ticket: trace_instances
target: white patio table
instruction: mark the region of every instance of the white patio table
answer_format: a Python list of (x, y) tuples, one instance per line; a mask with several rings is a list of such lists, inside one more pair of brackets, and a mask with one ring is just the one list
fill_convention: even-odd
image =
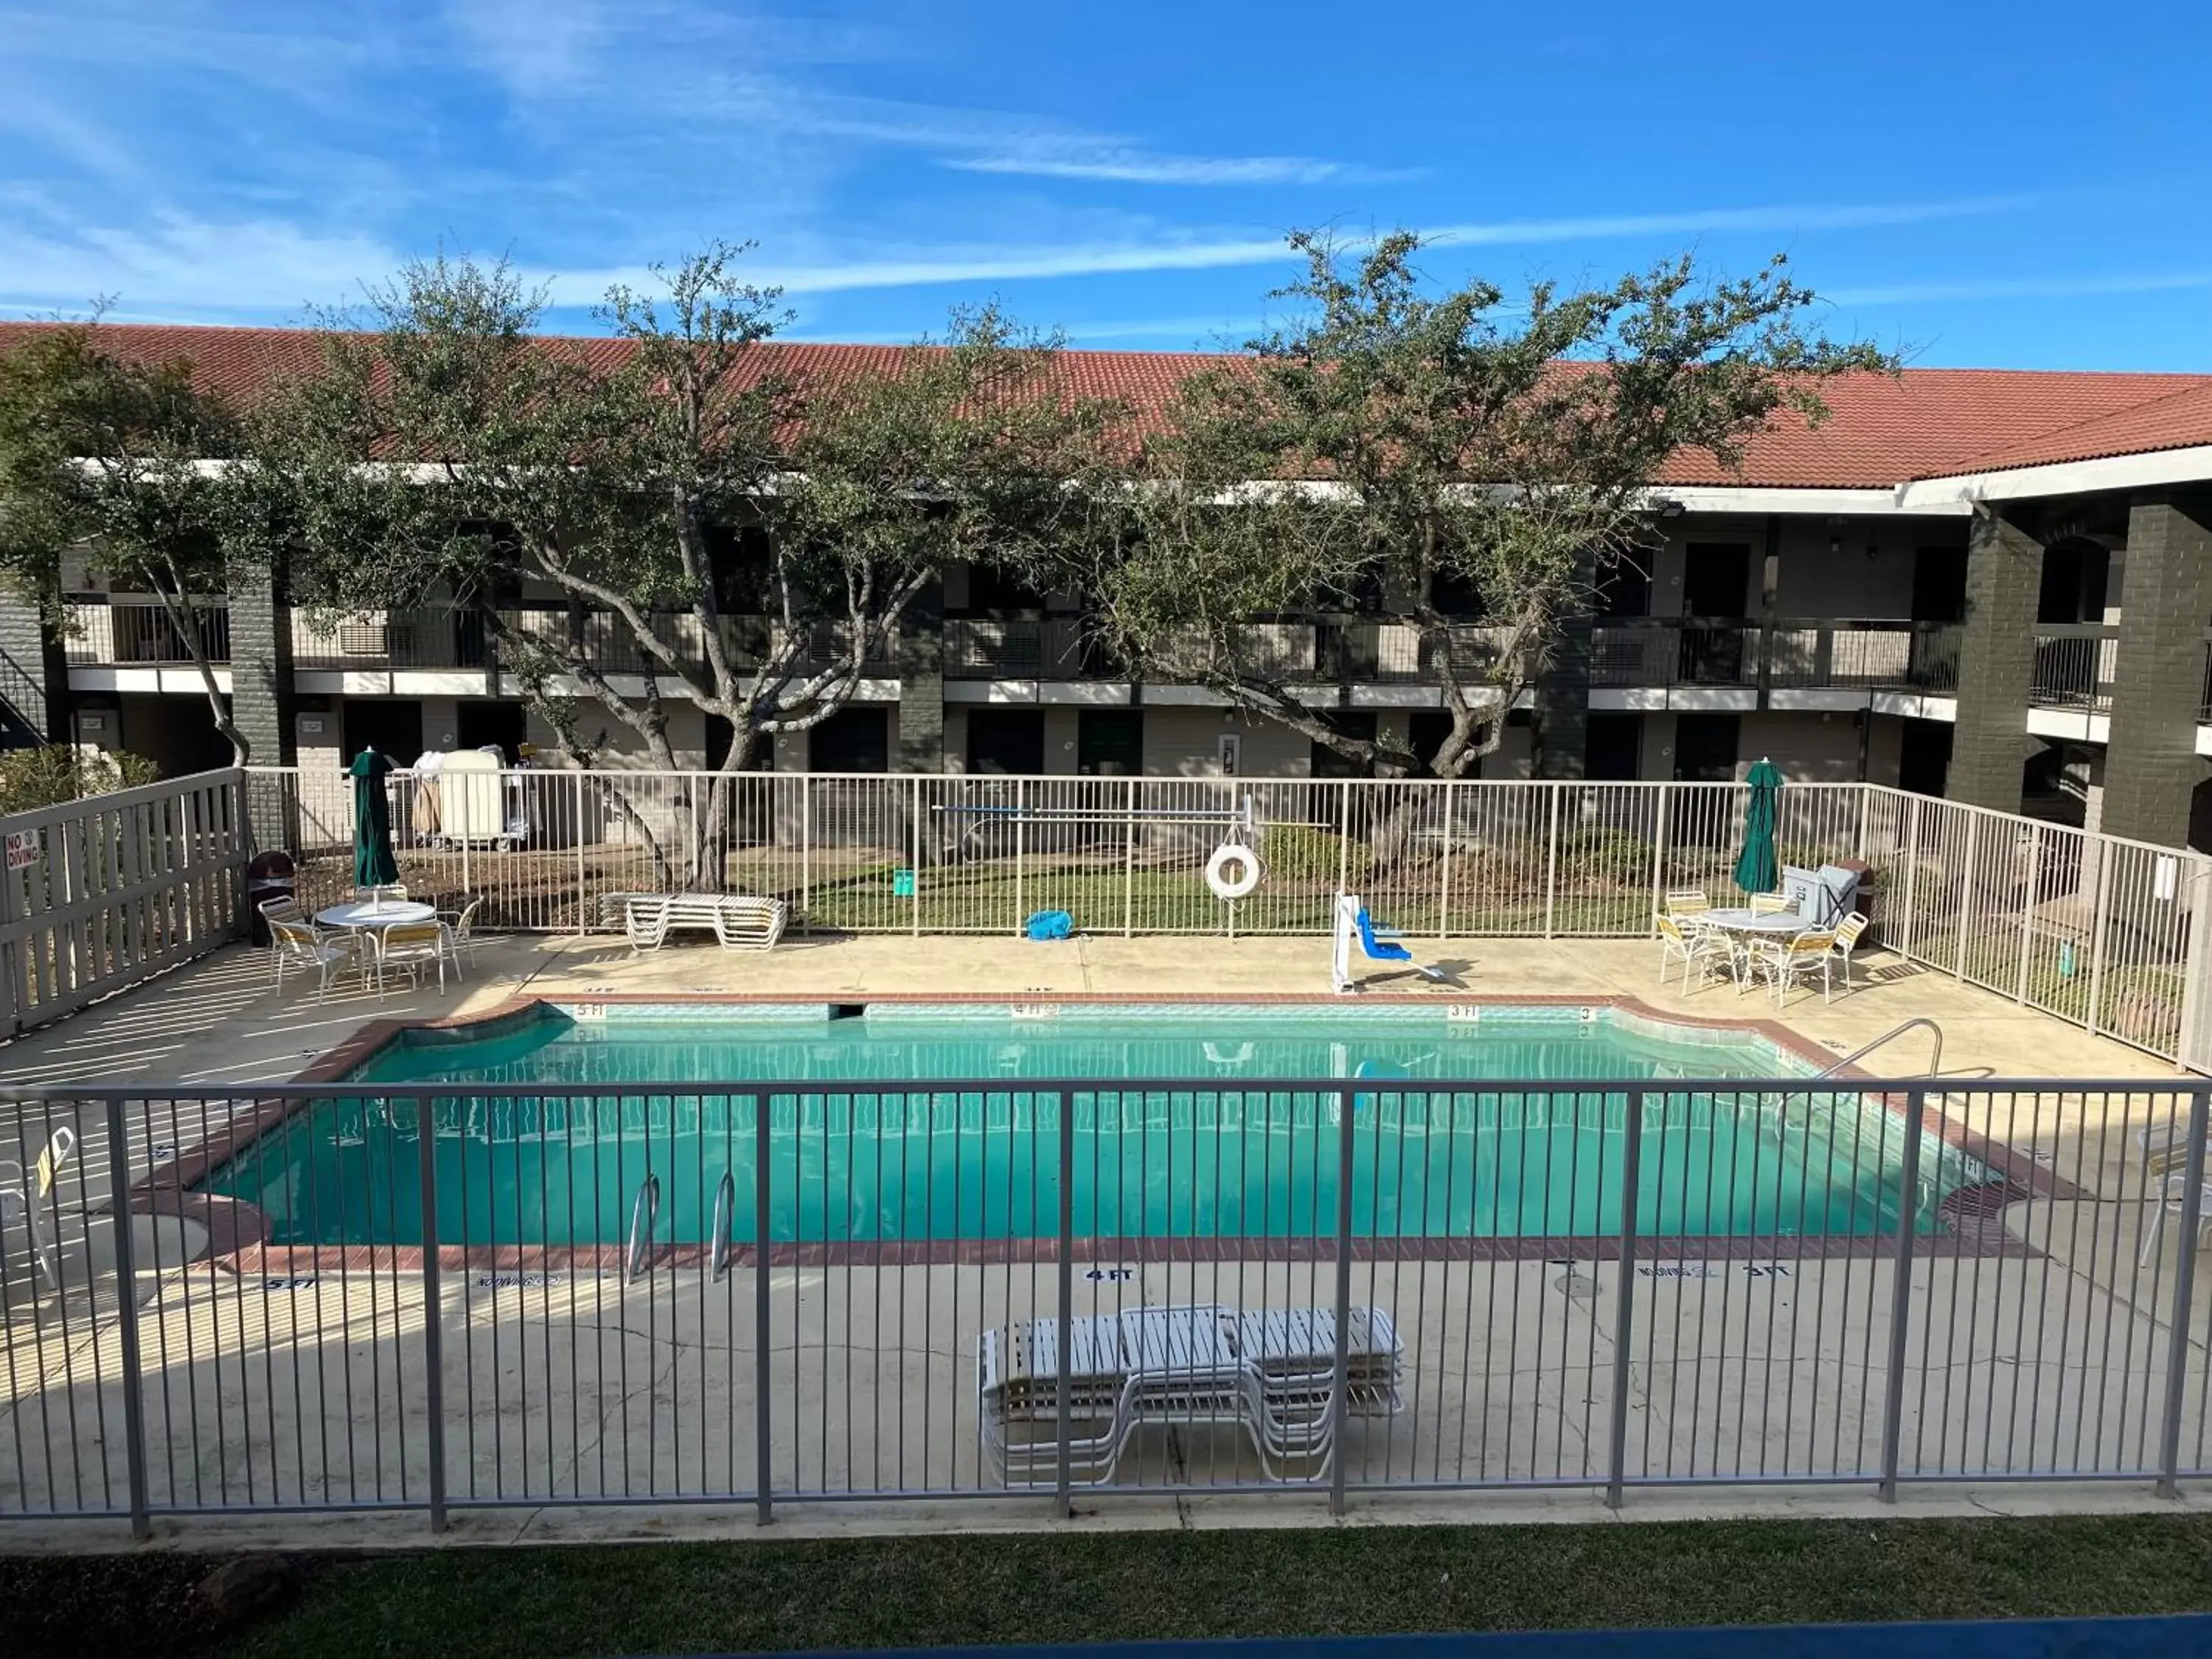
[(1740, 994), (1747, 988), (1750, 949), (1763, 939), (1787, 939), (1807, 929), (1808, 925), (1796, 911), (1763, 912), (1743, 908), (1724, 908), (1698, 912), (1680, 919), (1695, 925), (1714, 928), (1742, 941), (1743, 949), (1731, 951), (1731, 967)]

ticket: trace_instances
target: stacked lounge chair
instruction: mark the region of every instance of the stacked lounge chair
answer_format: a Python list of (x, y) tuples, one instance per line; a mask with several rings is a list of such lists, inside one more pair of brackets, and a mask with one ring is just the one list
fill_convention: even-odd
[[(1128, 1441), (1144, 1425), (1218, 1423), (1243, 1427), (1268, 1479), (1296, 1478), (1324, 1471), (1334, 1449), (1334, 1315), (1324, 1309), (1243, 1310), (1210, 1305), (1146, 1306), (1070, 1322), (1069, 1479), (1075, 1485), (1107, 1485)], [(985, 1332), (978, 1351), (979, 1415), (984, 1441), (1008, 1486), (1054, 1485), (1059, 1470), (1059, 1322), (1046, 1317)], [(1352, 1308), (1347, 1324), (1347, 1413), (1362, 1417), (1389, 1416), (1400, 1410), (1403, 1349), (1387, 1313), (1376, 1307)]]

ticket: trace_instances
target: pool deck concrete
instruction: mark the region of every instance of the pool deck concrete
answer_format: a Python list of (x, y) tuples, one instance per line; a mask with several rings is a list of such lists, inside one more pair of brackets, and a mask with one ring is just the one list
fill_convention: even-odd
[[(2151, 1482), (2050, 1486), (2019, 1476), (2149, 1468), (2172, 1352), (2175, 1231), (2138, 1266), (2140, 1230), (2157, 1212), (2134, 1159), (2132, 1130), (2170, 1118), (2171, 1066), (1945, 977), (1872, 953), (1850, 994), (1771, 999), (1656, 983), (1656, 946), (1638, 941), (1414, 941), (1461, 988), (1376, 977), (1378, 992), (1636, 999), (1664, 1013), (1708, 1020), (1775, 1019), (1838, 1055), (1916, 1015), (1943, 1026), (1942, 1110), (2077, 1189), (2011, 1203), (2001, 1221), (2022, 1249), (1912, 1261), (1900, 1505), (1879, 1504), (1863, 1486), (1650, 1487), (1631, 1494), (1626, 1516), (1931, 1513), (2147, 1507)], [(1353, 1431), (1352, 1476), (1583, 1484), (1557, 1488), (1354, 1496), (1352, 1520), (1595, 1520), (1615, 1393), (1617, 1308), (1632, 1282), (1636, 1310), (1626, 1357), (1631, 1478), (1847, 1477), (1875, 1468), (1894, 1267), (1886, 1256), (1687, 1260), (1659, 1246), (1642, 1255), (1632, 1282), (1614, 1261), (1360, 1261), (1353, 1297), (1391, 1310), (1407, 1347), (1404, 1410)], [(800, 939), (758, 957), (684, 944), (639, 957), (617, 940), (567, 938), (485, 939), (465, 984), (389, 996), (271, 988), (262, 957), (229, 949), (0, 1049), (0, 1084), (31, 1088), (278, 1082), (377, 1019), (465, 1018), (527, 996), (747, 994), (801, 1001), (906, 995), (1327, 996), (1324, 940), (1088, 938), (1051, 946), (994, 938)], [(727, 1534), (751, 1529), (750, 1506), (653, 1502), (750, 1482), (759, 1352), (755, 1273), (745, 1264), (720, 1281), (696, 1268), (509, 1274), (448, 1271), (439, 1290), (452, 1492), (510, 1504), (456, 1512), (455, 1541)], [(190, 1226), (137, 1217), (138, 1297), (155, 1499), (299, 1504), (423, 1492), (428, 1475), (423, 1285), (419, 1271), (362, 1269), (253, 1283), (199, 1266)], [(778, 1484), (828, 1490), (953, 1485), (971, 1499), (780, 1505), (779, 1531), (1033, 1528), (1054, 1523), (1049, 1497), (1000, 1492), (975, 1442), (975, 1352), (984, 1329), (1051, 1307), (1050, 1265), (776, 1267), (767, 1273), (772, 1466)], [(8, 1348), (0, 1385), (0, 1516), (121, 1498), (119, 1347), (106, 1138), (100, 1115), (65, 1105), (85, 1139), (63, 1207), (65, 1296), (36, 1294), (15, 1230), (0, 1239)], [(1140, 1431), (1123, 1471), (1135, 1486), (1184, 1490), (1079, 1496), (1077, 1527), (1261, 1525), (1327, 1521), (1323, 1494), (1254, 1492), (1251, 1455), (1232, 1432), (1188, 1423)], [(1079, 1261), (1082, 1310), (1164, 1304), (1327, 1304), (1328, 1270), (1297, 1263)], [(382, 1544), (423, 1537), (419, 1514), (161, 1518), (160, 1535), (191, 1546)], [(2182, 1466), (2211, 1457), (2212, 1271), (2187, 1310)], [(0, 1547), (113, 1547), (116, 1522), (0, 1521)], [(0, 1158), (42, 1145), (49, 1110), (0, 1107)], [(1989, 1078), (2065, 1079), (2021, 1106), (1975, 1096)], [(1923, 1033), (1873, 1059), (1870, 1071), (1899, 1077), (1926, 1063)], [(134, 1179), (168, 1151), (129, 1133), (124, 1154)], [(2014, 1477), (2003, 1484), (1914, 1485), (1914, 1474)], [(627, 1493), (643, 1506), (585, 1510), (572, 1501)]]
[[(466, 982), (377, 997), (344, 987), (320, 1002), (295, 978), (280, 995), (270, 983), (264, 957), (243, 947), (222, 951), (42, 1030), (0, 1046), (0, 1085), (150, 1081), (208, 1084), (285, 1081), (372, 1020), (470, 1018), (526, 995), (586, 1000), (594, 994), (665, 996), (744, 994), (799, 1001), (942, 995), (1253, 996), (1328, 999), (1327, 941), (1311, 939), (1088, 938), (1048, 945), (984, 936), (796, 938), (770, 953), (725, 952), (712, 943), (676, 943), (640, 956), (617, 938), (561, 935), (483, 939)], [(1455, 983), (1437, 987), (1408, 972), (1382, 969), (1364, 981), (1370, 992), (1439, 997), (1632, 997), (1666, 1014), (1710, 1021), (1778, 1020), (1838, 1056), (1913, 1017), (1931, 1017), (1943, 1027), (1943, 1078), (1959, 1085), (1989, 1078), (2175, 1079), (2172, 1064), (1879, 951), (1859, 960), (1856, 988), (1825, 1003), (1817, 990), (1797, 990), (1780, 1010), (1770, 994), (1715, 981), (1684, 992), (1677, 977), (1658, 983), (1656, 945), (1644, 941), (1482, 939), (1413, 942), (1418, 963), (1442, 967)], [(1911, 1035), (1863, 1062), (1877, 1076), (1924, 1075), (1929, 1039)]]

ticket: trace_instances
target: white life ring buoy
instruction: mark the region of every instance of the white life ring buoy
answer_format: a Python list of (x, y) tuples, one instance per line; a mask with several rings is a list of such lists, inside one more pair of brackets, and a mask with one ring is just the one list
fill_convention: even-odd
[(1258, 887), (1263, 873), (1261, 860), (1255, 850), (1235, 842), (1225, 842), (1216, 848), (1208, 861), (1204, 873), (1207, 884), (1216, 896), (1224, 900), (1237, 900), (1248, 896)]

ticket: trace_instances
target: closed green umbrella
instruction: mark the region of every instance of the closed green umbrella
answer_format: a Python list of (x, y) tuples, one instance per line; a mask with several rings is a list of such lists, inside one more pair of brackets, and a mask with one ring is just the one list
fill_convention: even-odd
[(1735, 881), (1745, 893), (1769, 893), (1778, 886), (1779, 876), (1775, 842), (1778, 793), (1784, 780), (1777, 769), (1765, 757), (1751, 768), (1745, 779), (1749, 787), (1743, 847), (1735, 868)]
[(355, 759), (348, 770), (354, 780), (354, 883), (362, 889), (394, 884), (398, 876), (392, 842), (385, 779), (392, 769), (389, 761), (380, 752), (365, 748)]

